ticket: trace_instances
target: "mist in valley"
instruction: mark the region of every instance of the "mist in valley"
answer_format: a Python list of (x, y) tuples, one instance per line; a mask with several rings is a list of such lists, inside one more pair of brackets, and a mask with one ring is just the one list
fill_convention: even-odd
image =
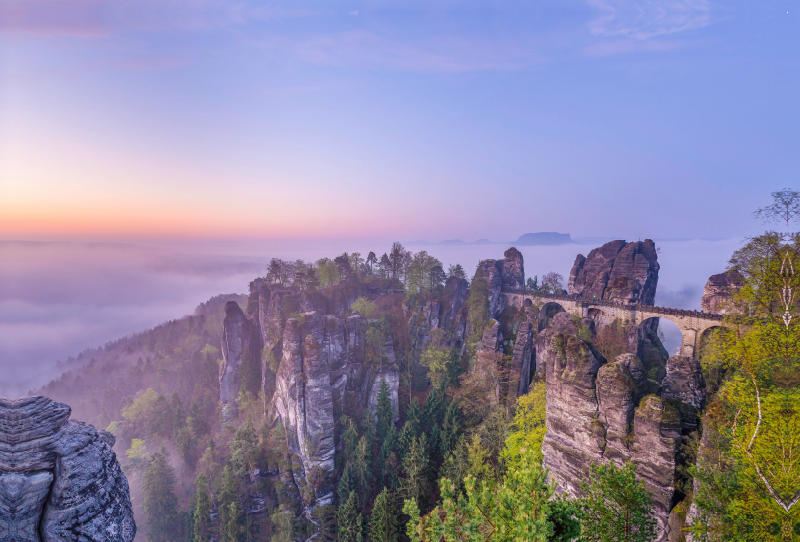
[[(198, 305), (216, 294), (247, 293), (249, 281), (265, 274), (270, 258), (313, 261), (347, 252), (375, 252), (379, 256), (390, 248), (391, 241), (338, 240), (334, 241), (207, 241), (146, 243), (0, 242), (0, 367), (4, 376), (0, 384), (0, 396), (23, 396), (76, 365), (70, 360), (86, 349), (100, 347), (108, 342), (192, 313)], [(699, 310), (704, 284), (710, 275), (723, 271), (732, 252), (741, 245), (742, 239), (656, 241), (661, 266), (656, 302), (660, 306)], [(553, 270), (567, 278), (576, 254), (585, 254), (600, 243), (553, 246), (520, 246), (527, 276), (541, 276)], [(445, 265), (461, 264), (471, 276), (480, 259), (501, 258), (508, 244), (450, 246), (405, 244), (410, 251), (426, 250)], [(661, 320), (667, 349), (673, 354), (680, 343), (680, 334), (674, 324)]]

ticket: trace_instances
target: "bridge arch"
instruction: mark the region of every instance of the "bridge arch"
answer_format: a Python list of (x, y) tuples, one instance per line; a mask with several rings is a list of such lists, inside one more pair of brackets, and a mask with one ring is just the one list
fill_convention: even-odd
[(680, 326), (667, 317), (661, 315), (657, 316), (650, 316), (639, 323), (640, 333), (645, 332), (650, 333), (658, 338), (658, 342), (662, 345), (669, 356), (675, 355), (679, 354), (684, 343), (684, 332)]
[(555, 301), (550, 301), (544, 303), (539, 310), (539, 320), (538, 331), (541, 331), (547, 327), (554, 316), (559, 313), (568, 311), (559, 303)]

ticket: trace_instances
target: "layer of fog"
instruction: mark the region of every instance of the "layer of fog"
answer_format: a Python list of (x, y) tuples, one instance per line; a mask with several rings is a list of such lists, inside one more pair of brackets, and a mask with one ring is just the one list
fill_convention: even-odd
[[(0, 375), (0, 395), (19, 396), (59, 375), (58, 360), (64, 360), (86, 349), (191, 313), (197, 305), (212, 296), (223, 293), (245, 293), (251, 279), (264, 274), (270, 257), (315, 260), (323, 256), (333, 257), (345, 251), (376, 252), (379, 256), (390, 248), (389, 243), (370, 243), (343, 240), (335, 242), (259, 242), (187, 243), (153, 246), (119, 244), (0, 242)], [(723, 271), (732, 252), (742, 243), (739, 239), (720, 241), (659, 241), (661, 270), (656, 301), (659, 305), (698, 310), (703, 287), (709, 275)], [(526, 275), (542, 277), (548, 271), (557, 271), (566, 278), (577, 253), (587, 254), (594, 246), (573, 244), (553, 247), (519, 247), (524, 256)], [(445, 267), (460, 262), (471, 276), (478, 261), (487, 258), (503, 258), (504, 245), (406, 247), (415, 251), (424, 249), (441, 260)], [(669, 350), (673, 351), (681, 339), (664, 324)]]

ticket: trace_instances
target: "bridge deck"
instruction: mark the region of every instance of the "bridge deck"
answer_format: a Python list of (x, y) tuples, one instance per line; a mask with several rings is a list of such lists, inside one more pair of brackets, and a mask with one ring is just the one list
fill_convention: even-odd
[(623, 304), (605, 300), (588, 299), (578, 295), (548, 294), (544, 294), (538, 291), (519, 289), (521, 290), (503, 290), (502, 293), (526, 296), (535, 297), (548, 301), (567, 301), (577, 304), (581, 304), (613, 307), (619, 309), (660, 314), (667, 316), (678, 316), (717, 321), (722, 321), (725, 315), (700, 311), (670, 308), (652, 305), (636, 304)]

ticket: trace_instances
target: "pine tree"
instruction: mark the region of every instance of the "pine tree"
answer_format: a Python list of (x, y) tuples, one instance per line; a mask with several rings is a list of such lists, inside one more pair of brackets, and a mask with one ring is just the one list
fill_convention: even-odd
[(238, 486), (238, 482), (234, 476), (230, 466), (226, 466), (223, 471), (222, 476), (221, 490), (218, 499), (219, 506), (218, 507), (219, 515), (218, 526), (219, 542), (235, 542), (236, 539), (228, 539), (229, 523), (234, 520), (238, 521), (238, 516), (232, 518), (232, 504), (237, 503), (239, 498)]
[(193, 527), (194, 533), (193, 542), (209, 542), (211, 538), (210, 500), (209, 495), (208, 481), (205, 474), (200, 474), (195, 482), (196, 488), (196, 502), (194, 514), (194, 523)]
[(370, 536), (373, 542), (396, 542), (398, 539), (398, 520), (397, 515), (392, 497), (388, 490), (384, 488), (375, 500), (370, 523)]
[(363, 538), (363, 518), (360, 512), (360, 506), (355, 492), (352, 492), (345, 503), (340, 506), (337, 515), (337, 527), (338, 529), (337, 542), (362, 542)]
[(377, 438), (384, 441), (388, 432), (392, 426), (392, 409), (388, 386), (385, 380), (382, 380), (377, 398), (376, 415), (376, 430)]
[(656, 523), (653, 513), (652, 497), (646, 490), (643, 481), (635, 479), (635, 465), (629, 462), (619, 469), (613, 460), (607, 465), (591, 465), (589, 480), (582, 481), (581, 489), (585, 496), (579, 502), (581, 522), (581, 539), (590, 542), (650, 542), (656, 538)]
[(147, 538), (149, 542), (172, 542), (179, 539), (180, 523), (177, 498), (175, 492), (175, 474), (168, 462), (166, 450), (162, 447), (160, 451), (155, 452), (148, 462), (143, 481), (144, 508), (147, 520), (148, 530)]

